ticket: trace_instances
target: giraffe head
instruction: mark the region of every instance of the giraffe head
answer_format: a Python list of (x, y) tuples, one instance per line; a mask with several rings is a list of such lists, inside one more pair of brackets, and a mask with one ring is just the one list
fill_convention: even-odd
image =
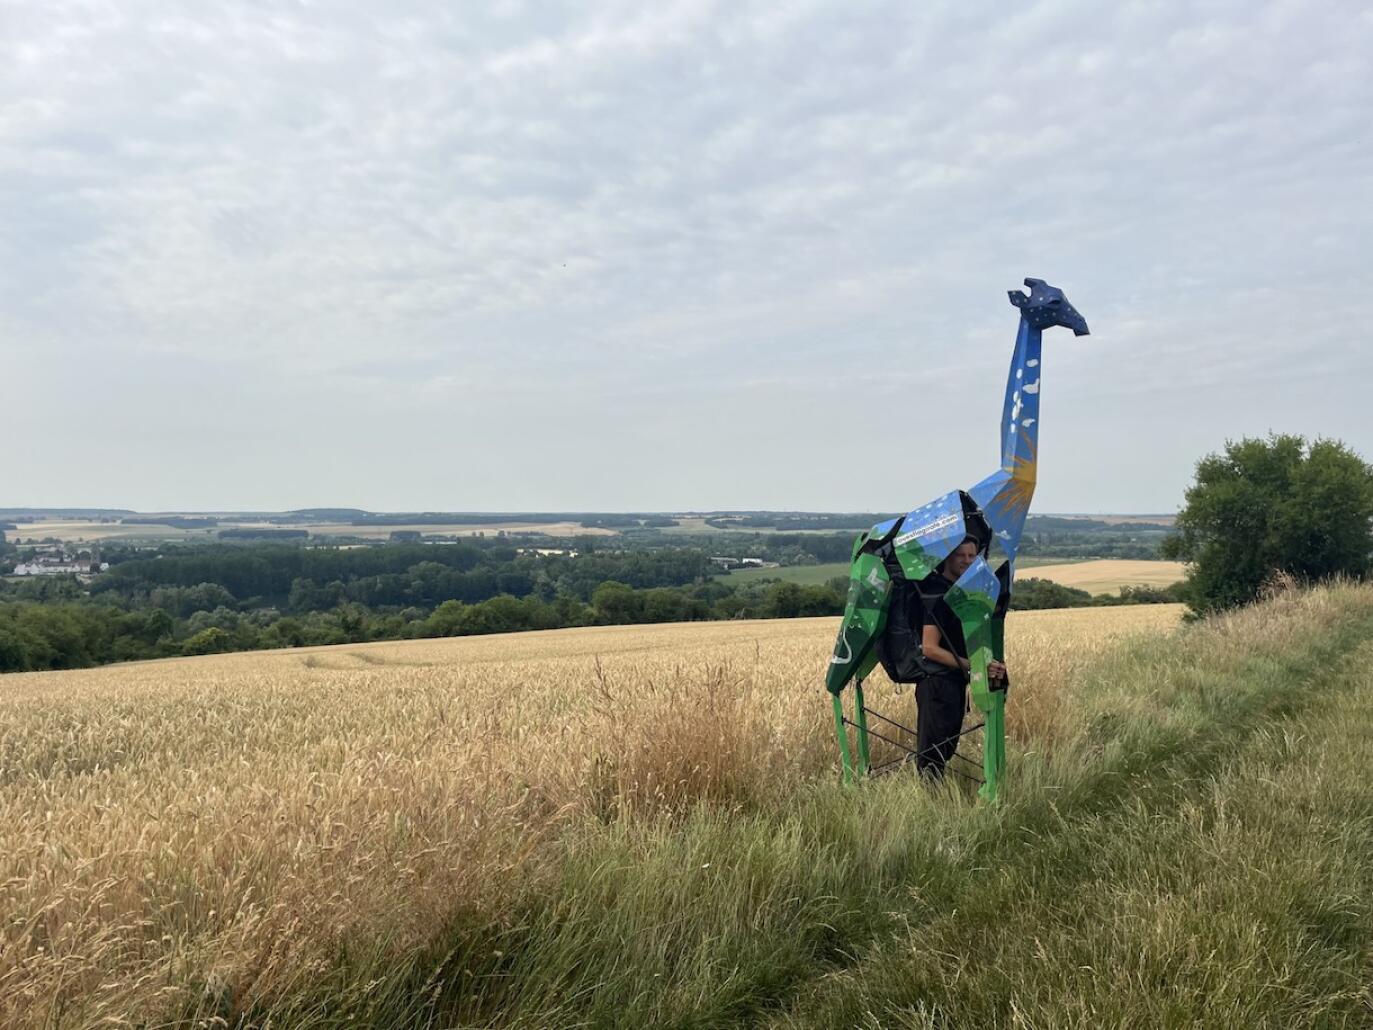
[(1089, 335), (1087, 323), (1058, 288), (1052, 287), (1040, 279), (1026, 278), (1023, 283), (1030, 289), (1029, 297), (1019, 290), (1009, 290), (1009, 297), (1012, 304), (1020, 309), (1022, 318), (1033, 328), (1039, 329), (1060, 326), (1071, 329), (1076, 336)]

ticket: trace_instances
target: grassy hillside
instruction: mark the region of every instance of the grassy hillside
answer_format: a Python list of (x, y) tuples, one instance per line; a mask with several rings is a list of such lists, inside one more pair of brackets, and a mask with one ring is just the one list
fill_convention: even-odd
[[(1361, 787), (1358, 750), (1373, 692), (1373, 590), (1344, 587), (1285, 597), (1230, 618), (1178, 631), (1172, 606), (1013, 614), (1011, 786), (1001, 808), (976, 806), (955, 784), (933, 792), (901, 774), (851, 790), (837, 786), (820, 677), (836, 620), (573, 631), (213, 658), (7, 678), (0, 700), (6, 777), (0, 784), (1, 1022), (73, 1025), (112, 1016), (214, 1016), (261, 1025), (630, 1025), (1358, 1025), (1370, 952), (1373, 798)], [(909, 694), (874, 684), (878, 707), (910, 706)]]
[[(580, 840), (552, 897), (540, 898), (500, 939), (502, 959), (474, 969), (457, 992), (440, 994), (438, 1011), (507, 1024), (866, 1026), (1357, 1026), (1367, 1018), (1366, 978), (1373, 940), (1373, 798), (1360, 782), (1362, 736), (1373, 727), (1365, 706), (1373, 697), (1373, 594), (1345, 590), (1288, 600), (1175, 638), (1162, 652), (1156, 642), (1124, 648), (1080, 680), (1039, 752), (1018, 755), (1016, 796), (998, 811), (971, 806), (956, 788), (928, 796), (910, 781), (890, 780), (850, 792), (819, 784), (780, 810), (695, 809), (684, 819), (622, 824)], [(451, 965), (470, 966), (482, 950), (456, 938)], [(470, 1008), (462, 992), (481, 989)]]

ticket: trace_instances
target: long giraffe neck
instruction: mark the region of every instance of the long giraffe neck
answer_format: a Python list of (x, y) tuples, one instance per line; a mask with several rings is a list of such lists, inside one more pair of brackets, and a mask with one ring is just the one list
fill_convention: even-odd
[(1008, 377), (1002, 419), (1001, 468), (1018, 479), (1025, 480), (1033, 491), (1037, 453), (1042, 331), (1031, 327), (1022, 317), (1020, 322)]
[(1031, 327), (1023, 317), (1020, 321), (1009, 372), (1001, 423), (1001, 467), (970, 490), (970, 494), (982, 510), (1006, 553), (1014, 560), (1036, 483), (1042, 330)]

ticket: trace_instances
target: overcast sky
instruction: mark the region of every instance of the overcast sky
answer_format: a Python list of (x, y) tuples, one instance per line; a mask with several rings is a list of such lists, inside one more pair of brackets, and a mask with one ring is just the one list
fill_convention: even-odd
[(1037, 511), (1173, 512), (1198, 458), (1231, 438), (1277, 431), (1338, 437), (1373, 459), (1373, 141), (1373, 6), (1357, 3), (706, 3), (347, 3), (0, 0), (0, 505), (73, 505), (196, 510), (349, 505), (381, 510), (907, 509), (991, 472), (1016, 315), (1004, 293), (1029, 274), (1059, 285), (1092, 325), (1091, 337), (1046, 334)]

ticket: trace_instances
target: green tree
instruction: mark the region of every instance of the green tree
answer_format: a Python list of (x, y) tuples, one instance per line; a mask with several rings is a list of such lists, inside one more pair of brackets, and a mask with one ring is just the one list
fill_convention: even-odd
[(614, 581), (605, 581), (595, 588), (591, 597), (592, 605), (599, 613), (603, 622), (610, 624), (633, 624), (643, 621), (643, 600), (629, 585)]
[(137, 615), (128, 617), (134, 624), (130, 627), (135, 635), (150, 644), (154, 644), (163, 638), (171, 635), (174, 630), (173, 620), (168, 613), (158, 608), (154, 608), (143, 614), (140, 619)]
[(1011, 596), (1010, 608), (1021, 610), (1046, 609), (1088, 606), (1093, 603), (1092, 595), (1087, 591), (1035, 577), (1026, 577), (1015, 582)]
[(341, 604), (336, 610), (336, 615), (340, 626), (350, 642), (362, 641), (367, 639), (368, 634), (369, 614), (368, 609), (361, 605), (355, 603)]
[(1228, 443), (1223, 453), (1205, 456), (1197, 465), (1195, 481), (1185, 494), (1186, 504), (1177, 521), (1176, 534), (1164, 542), (1163, 556), (1189, 562), (1185, 597), (1196, 612), (1208, 612), (1254, 601), (1264, 581), (1277, 571), (1311, 582), (1340, 574), (1362, 576), (1368, 572), (1373, 551), (1373, 468), (1340, 441), (1318, 440), (1310, 444), (1298, 435), (1271, 435), (1267, 440), (1248, 438)]
[(37, 666), (30, 653), (32, 641), (21, 634), (17, 626), (0, 621), (0, 672), (25, 671)]
[(525, 622), (526, 613), (519, 600), (509, 595), (501, 595), (468, 607), (464, 610), (460, 631), (464, 635), (512, 632), (528, 628)]
[(464, 611), (467, 606), (459, 600), (448, 600), (440, 604), (424, 623), (423, 635), (437, 637), (454, 636), (460, 633), (464, 618)]
[(768, 593), (765, 612), (768, 617), (779, 618), (807, 617), (840, 614), (843, 610), (843, 598), (827, 586), (817, 585), (803, 585), (786, 581), (773, 584)]
[(299, 619), (288, 616), (277, 620), (262, 633), (262, 646), (271, 648), (280, 647), (296, 647), (304, 645), (306, 639), (304, 629)]
[(228, 649), (230, 640), (228, 633), (216, 626), (211, 626), (195, 634), (184, 641), (182, 645), (182, 652), (187, 655), (201, 655), (221, 652)]

